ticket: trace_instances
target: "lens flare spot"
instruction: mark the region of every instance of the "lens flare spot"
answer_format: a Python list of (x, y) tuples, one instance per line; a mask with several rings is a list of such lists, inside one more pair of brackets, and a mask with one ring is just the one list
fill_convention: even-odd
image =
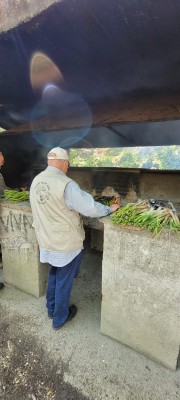
[(64, 80), (63, 76), (61, 72), (54, 62), (47, 56), (43, 53), (39, 52), (35, 52), (37, 53), (34, 53), (31, 59), (30, 66), (30, 76), (31, 84), (34, 90), (39, 91), (43, 91), (44, 87), (50, 82), (51, 84), (60, 85), (62, 86), (64, 84)]
[(82, 140), (90, 130), (92, 125), (92, 116), (91, 111), (87, 103), (78, 95), (64, 91), (53, 84), (47, 84), (43, 91), (41, 100), (34, 109), (32, 114), (31, 123), (33, 135), (38, 143), (49, 148), (55, 146), (66, 147), (70, 147)]

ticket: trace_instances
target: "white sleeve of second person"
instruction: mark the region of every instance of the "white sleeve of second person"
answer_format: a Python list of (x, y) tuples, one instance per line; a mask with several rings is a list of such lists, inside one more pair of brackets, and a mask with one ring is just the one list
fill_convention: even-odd
[(64, 199), (66, 204), (69, 209), (76, 211), (83, 215), (87, 217), (96, 218), (102, 217), (110, 214), (111, 212), (111, 208), (100, 203), (95, 201), (92, 195), (80, 189), (79, 185), (73, 181), (70, 181), (66, 186), (64, 194)]

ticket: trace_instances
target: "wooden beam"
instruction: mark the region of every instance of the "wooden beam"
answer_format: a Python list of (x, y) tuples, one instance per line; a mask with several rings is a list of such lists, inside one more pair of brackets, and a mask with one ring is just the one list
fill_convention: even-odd
[[(92, 121), (91, 126), (94, 127), (106, 126), (118, 124), (142, 122), (163, 121), (180, 119), (180, 94), (175, 94), (173, 95), (149, 96), (141, 98), (133, 98), (121, 101), (107, 102), (103, 104), (90, 105), (90, 114), (92, 114)], [(85, 114), (84, 109), (77, 108), (73, 106), (74, 107), (61, 110), (57, 113), (42, 117), (34, 121), (10, 129), (5, 132), (1, 133), (1, 135), (13, 135), (36, 132), (51, 132), (75, 129), (86, 127), (90, 117)]]

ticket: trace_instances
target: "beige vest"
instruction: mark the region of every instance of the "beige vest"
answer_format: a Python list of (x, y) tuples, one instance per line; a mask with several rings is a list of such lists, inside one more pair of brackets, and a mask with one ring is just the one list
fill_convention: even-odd
[(34, 226), (38, 242), (40, 247), (51, 251), (68, 252), (82, 248), (85, 235), (82, 222), (79, 213), (70, 210), (66, 205), (64, 199), (64, 192), (66, 184), (72, 180), (58, 170), (46, 169), (34, 178), (31, 186), (30, 195), (30, 200), (33, 217), (33, 226)]

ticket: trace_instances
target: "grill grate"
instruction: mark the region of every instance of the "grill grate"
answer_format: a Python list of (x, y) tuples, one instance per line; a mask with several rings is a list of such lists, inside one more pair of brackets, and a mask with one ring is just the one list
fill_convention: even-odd
[(176, 210), (173, 204), (168, 200), (164, 200), (160, 199), (162, 200), (154, 199), (148, 199), (149, 202), (151, 206), (153, 206), (154, 209), (156, 209), (160, 207), (164, 207), (162, 208), (166, 207), (170, 209), (175, 212)]

